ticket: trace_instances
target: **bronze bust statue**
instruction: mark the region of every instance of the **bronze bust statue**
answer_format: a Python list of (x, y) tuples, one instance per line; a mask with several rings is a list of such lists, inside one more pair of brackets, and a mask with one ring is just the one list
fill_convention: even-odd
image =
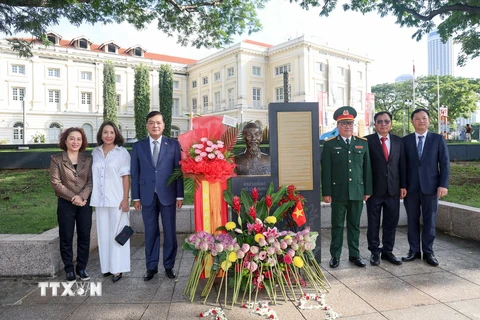
[(246, 145), (245, 151), (236, 156), (236, 171), (237, 175), (271, 175), (271, 167), (270, 156), (261, 152), (260, 145), (263, 140), (263, 135), (262, 128), (257, 123), (253, 122), (245, 125), (242, 132), (242, 135)]

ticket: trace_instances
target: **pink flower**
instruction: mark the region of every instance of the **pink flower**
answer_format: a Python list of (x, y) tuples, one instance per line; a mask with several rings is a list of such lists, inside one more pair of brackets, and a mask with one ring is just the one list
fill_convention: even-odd
[(291, 256), (288, 254), (283, 257), (283, 261), (288, 265), (292, 264), (292, 260), (293, 261)]
[(202, 151), (199, 149), (195, 149), (194, 153), (195, 151), (195, 154), (200, 154)]
[(206, 150), (204, 151), (208, 152), (212, 152), (214, 149), (212, 147), (208, 147), (204, 149)]
[(205, 152), (201, 152), (200, 155), (202, 157), (207, 157), (207, 153)]
[(221, 160), (225, 159), (225, 157), (222, 153), (218, 153), (217, 156), (217, 158)]
[(205, 137), (202, 137), (200, 140), (203, 142), (205, 142), (209, 140)]
[(198, 162), (202, 161), (203, 158), (201, 156), (197, 156), (196, 158), (195, 156), (195, 161)]
[(288, 249), (287, 253), (292, 259), (295, 255), (295, 251), (292, 249)]
[(250, 245), (246, 243), (242, 244), (242, 250), (245, 254), (246, 253), (250, 250)]
[(208, 156), (209, 159), (214, 159), (215, 157), (216, 156), (212, 153), (209, 153)]
[(257, 254), (259, 252), (259, 248), (256, 246), (251, 246), (250, 248), (250, 252), (253, 254)]
[(267, 256), (267, 252), (265, 251), (261, 251), (259, 254), (259, 258), (260, 260), (264, 260), (266, 257)]
[(207, 143), (206, 144), (209, 146), (213, 146), (215, 144), (211, 141), (209, 140), (205, 142)]

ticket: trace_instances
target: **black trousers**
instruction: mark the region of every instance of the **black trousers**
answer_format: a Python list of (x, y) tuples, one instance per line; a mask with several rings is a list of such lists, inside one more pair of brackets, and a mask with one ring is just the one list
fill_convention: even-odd
[(64, 266), (64, 270), (67, 272), (74, 272), (73, 259), (73, 238), (76, 225), (77, 233), (77, 270), (85, 270), (89, 259), (90, 239), (90, 235), (92, 223), (92, 209), (87, 199), (87, 203), (84, 207), (77, 206), (66, 200), (59, 197), (58, 199), (57, 214), (59, 229), (60, 247), (60, 251)]
[[(383, 196), (371, 196), (367, 201), (368, 230), (367, 231), (368, 249), (373, 253), (392, 253), (395, 242), (395, 236), (399, 218), (400, 204), (399, 197)], [(380, 226), (382, 226), (382, 248), (380, 248), (380, 241), (379, 234)], [(382, 208), (383, 210), (383, 220), (382, 217)]]

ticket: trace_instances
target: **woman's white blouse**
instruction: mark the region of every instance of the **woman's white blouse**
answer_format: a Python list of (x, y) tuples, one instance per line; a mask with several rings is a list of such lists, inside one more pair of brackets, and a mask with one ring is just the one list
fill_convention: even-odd
[(130, 175), (130, 154), (124, 147), (116, 146), (104, 158), (103, 145), (96, 147), (92, 153), (93, 161), (92, 168), (93, 188), (91, 198), (90, 205), (94, 207), (119, 207), (124, 196), (123, 191), (123, 187), (122, 176)]

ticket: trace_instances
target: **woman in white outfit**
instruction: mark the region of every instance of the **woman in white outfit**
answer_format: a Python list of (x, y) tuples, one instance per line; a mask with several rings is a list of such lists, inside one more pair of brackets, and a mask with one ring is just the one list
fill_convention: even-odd
[(122, 278), (122, 272), (130, 272), (130, 240), (122, 246), (114, 240), (116, 236), (128, 222), (130, 179), (130, 153), (123, 147), (124, 139), (116, 125), (110, 121), (106, 121), (100, 126), (97, 136), (97, 147), (92, 151), (93, 163), (92, 168), (93, 188), (90, 205), (95, 208), (96, 213), (98, 244), (101, 269), (104, 276), (113, 275), (112, 279), (114, 283)]

